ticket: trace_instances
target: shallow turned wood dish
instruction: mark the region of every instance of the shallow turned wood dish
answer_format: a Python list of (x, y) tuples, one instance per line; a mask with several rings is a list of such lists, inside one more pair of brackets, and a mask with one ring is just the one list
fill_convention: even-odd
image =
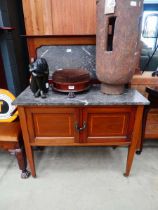
[(91, 78), (89, 72), (85, 69), (61, 69), (63, 70), (58, 70), (53, 73), (52, 78), (53, 89), (60, 92), (65, 92), (69, 93), (69, 97), (73, 97), (75, 96), (74, 93), (79, 92), (81, 92), (87, 90), (90, 86), (90, 80)]

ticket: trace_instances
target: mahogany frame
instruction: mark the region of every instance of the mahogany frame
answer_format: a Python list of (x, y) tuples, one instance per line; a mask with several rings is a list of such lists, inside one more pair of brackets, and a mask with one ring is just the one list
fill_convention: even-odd
[[(127, 140), (128, 141), (124, 142), (119, 141), (119, 138), (114, 138), (113, 141), (106, 141), (98, 143), (97, 141), (93, 143), (85, 142), (78, 143), (74, 141), (74, 143), (69, 143), (65, 141), (62, 145), (57, 142), (52, 142), (52, 137), (48, 138), (46, 142), (44, 141), (45, 137), (40, 139), (41, 141), (41, 145), (37, 142), (32, 143), (31, 140), (30, 133), (30, 126), (29, 128), (30, 123), (30, 119), (28, 116), (28, 111), (26, 110), (34, 109), (34, 107), (37, 109), (41, 109), (40, 107), (34, 106), (18, 106), (19, 115), (21, 124), (26, 152), (30, 167), (32, 176), (36, 178), (36, 172), (35, 168), (34, 155), (32, 148), (32, 146), (121, 146), (125, 145), (128, 146), (128, 151), (125, 171), (124, 176), (128, 177), (130, 173), (134, 157), (134, 155), (137, 149), (137, 145), (139, 141), (140, 137), (139, 135), (141, 127), (143, 111), (144, 107), (143, 105), (135, 105), (135, 110), (131, 109), (131, 114), (133, 115), (134, 113), (135, 117), (135, 119), (130, 128), (130, 130), (134, 130), (133, 131), (132, 137), (127, 134)], [(81, 109), (85, 109), (83, 108), (85, 107), (75, 106), (75, 110), (79, 109), (78, 110), (79, 115), (77, 115), (82, 121), (82, 113)], [(118, 107), (116, 105), (114, 108), (113, 106), (113, 112), (118, 111)], [(47, 109), (48, 106), (45, 106), (41, 107)], [(68, 108), (72, 108), (72, 105), (71, 107), (67, 106), (65, 107)], [(55, 109), (58, 107), (54, 106), (52, 107)], [(95, 109), (98, 110), (98, 106), (96, 106)], [(106, 108), (110, 106), (102, 106)], [(47, 113), (44, 110), (43, 114)], [(78, 119), (80, 124), (82, 122)], [(126, 106), (122, 106), (123, 109)], [(36, 139), (36, 136), (34, 136), (34, 139)], [(83, 137), (81, 133), (81, 138)], [(133, 107), (132, 104), (131, 107)]]
[(56, 45), (91, 45), (95, 45), (96, 43), (96, 36), (94, 35), (58, 35), (49, 35), (45, 36), (24, 36), (22, 37), (26, 37), (27, 41), (28, 50), (29, 56), (30, 61), (31, 61), (37, 57), (37, 52), (36, 54), (37, 49), (41, 47), (41, 46)]

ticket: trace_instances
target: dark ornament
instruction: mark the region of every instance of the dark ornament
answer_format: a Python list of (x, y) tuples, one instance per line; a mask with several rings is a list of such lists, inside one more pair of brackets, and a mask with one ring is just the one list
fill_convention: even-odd
[(49, 70), (48, 65), (45, 59), (43, 58), (39, 58), (34, 61), (34, 62), (29, 65), (29, 71), (31, 72), (30, 87), (32, 91), (33, 92), (35, 97), (40, 97), (41, 95), (41, 98), (46, 98), (46, 93), (48, 92), (49, 86), (48, 80), (49, 74)]
[(91, 78), (89, 72), (85, 69), (79, 68), (81, 69), (67, 69), (57, 70), (53, 73), (52, 78), (53, 89), (57, 91), (62, 92), (68, 93), (68, 97), (70, 98), (74, 98), (75, 97), (75, 93), (85, 91), (89, 89), (90, 87), (90, 80)]

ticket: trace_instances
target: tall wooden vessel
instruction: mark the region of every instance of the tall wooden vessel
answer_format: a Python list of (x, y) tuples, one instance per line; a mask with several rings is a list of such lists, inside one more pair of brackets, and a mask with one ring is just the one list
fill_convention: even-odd
[(139, 49), (141, 14), (142, 12), (143, 0), (98, 0), (97, 3), (97, 48), (96, 55), (97, 59), (96, 63), (97, 71), (97, 75), (98, 79), (102, 82), (101, 89), (102, 93), (113, 94), (119, 94), (123, 93), (124, 89), (124, 85), (128, 83), (131, 79), (134, 73), (137, 62), (138, 64)]

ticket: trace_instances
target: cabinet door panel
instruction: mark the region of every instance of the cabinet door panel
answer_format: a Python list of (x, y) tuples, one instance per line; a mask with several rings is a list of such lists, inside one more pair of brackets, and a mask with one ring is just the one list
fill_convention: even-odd
[(69, 137), (73, 136), (72, 126), (73, 124), (73, 116), (70, 114), (60, 114), (44, 113), (42, 114), (34, 114), (33, 117), (35, 132), (37, 137), (45, 136), (48, 137), (58, 137), (56, 136), (63, 137)]
[(112, 114), (93, 114), (88, 116), (88, 122), (90, 122), (90, 126), (89, 124), (88, 129), (89, 136), (103, 136), (104, 138), (105, 134), (107, 136), (112, 136), (110, 135), (116, 136), (120, 135), (121, 136), (126, 134), (127, 130), (127, 122), (128, 118), (127, 114), (120, 114), (118, 113), (114, 115)]
[(26, 35), (86, 35), (94, 35), (96, 32), (95, 26), (96, 24), (96, 0), (39, 0), (22, 0), (26, 31)]
[(106, 108), (88, 108), (84, 110), (84, 121), (87, 122), (87, 127), (83, 141), (85, 141), (91, 143), (102, 142), (113, 141), (117, 139), (117, 141), (126, 141), (131, 138), (132, 130), (132, 126), (134, 122), (134, 117), (135, 109), (128, 107), (120, 108), (122, 107), (115, 108), (110, 107)]
[(78, 113), (76, 109), (70, 108), (51, 108), (47, 107), (49, 108), (33, 108), (27, 109), (27, 120), (29, 121), (28, 125), (29, 127), (29, 131), (30, 139), (32, 143), (35, 142), (41, 144), (48, 144), (59, 143), (57, 144), (71, 143), (78, 142), (78, 134), (75, 132), (74, 127), (75, 122), (78, 121)]

